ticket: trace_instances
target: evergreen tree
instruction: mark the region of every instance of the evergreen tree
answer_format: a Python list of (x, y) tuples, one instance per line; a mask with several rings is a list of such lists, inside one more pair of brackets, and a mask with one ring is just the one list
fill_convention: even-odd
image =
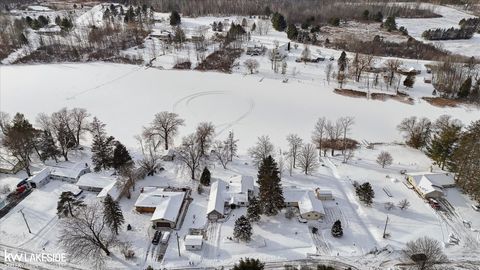
[(461, 132), (462, 126), (459, 124), (454, 122), (442, 127), (435, 131), (432, 137), (427, 146), (426, 151), (427, 156), (437, 163), (441, 167), (442, 171), (446, 165), (451, 163), (451, 159), (457, 145)]
[(229, 158), (228, 158), (230, 162), (233, 161), (233, 157), (237, 156), (238, 147), (237, 142), (238, 144), (238, 139), (235, 139), (233, 131), (230, 131), (228, 137), (224, 143), (226, 148), (228, 148)]
[(69, 191), (65, 191), (67, 192), (62, 192), (57, 203), (57, 215), (62, 216), (68, 217), (70, 215), (71, 217), (75, 217), (74, 213), (74, 209), (78, 207), (83, 207), (85, 206), (84, 201), (80, 199), (75, 197), (73, 193)]
[(272, 20), (272, 25), (274, 29), (281, 32), (285, 31), (286, 27), (287, 27), (287, 23), (283, 15), (277, 12), (275, 12), (272, 17), (271, 22)]
[(339, 72), (344, 72), (346, 70), (347, 64), (347, 60), (348, 62), (347, 56), (344, 50), (341, 54), (337, 61), (337, 65), (338, 65)]
[(365, 20), (369, 20), (369, 14), (370, 16), (369, 10), (364, 10), (362, 14), (363, 19)]
[(258, 183), (260, 192), (259, 197), (259, 201), (262, 212), (268, 216), (272, 216), (277, 215), (279, 211), (285, 206), (283, 192), (280, 180), (278, 167), (274, 159), (270, 155), (262, 161), (258, 173), (258, 178), (257, 183)]
[(97, 172), (103, 169), (107, 169), (112, 166), (113, 154), (113, 149), (114, 137), (110, 136), (107, 136), (105, 129), (105, 125), (95, 117), (94, 118), (92, 124), (93, 143), (91, 148), (92, 156), (92, 162), (94, 165), (94, 170)]
[(114, 201), (113, 198), (109, 195), (107, 195), (103, 203), (104, 208), (103, 210), (105, 221), (106, 223), (115, 234), (118, 235), (118, 231), (124, 223), (125, 222), (123, 214), (118, 202)]
[(338, 219), (337, 221), (335, 221), (331, 229), (331, 232), (334, 237), (341, 237), (343, 234), (343, 230), (340, 219), (339, 221)]
[(373, 19), (377, 22), (382, 22), (383, 20), (383, 15), (380, 11), (376, 14), (375, 14)]
[(259, 259), (249, 258), (242, 259), (244, 258), (240, 259), (239, 263), (234, 265), (233, 270), (263, 270), (265, 265), (266, 264), (262, 263)]
[(180, 14), (176, 11), (172, 11), (170, 17), (170, 25), (172, 26), (176, 26), (180, 24), (181, 24), (181, 19)]
[(415, 76), (411, 74), (408, 74), (405, 79), (403, 83), (404, 86), (408, 88), (412, 88), (415, 82)]
[(294, 40), (296, 39), (298, 35), (298, 31), (296, 26), (294, 25), (296, 24), (289, 24), (287, 30), (287, 36), (290, 40)]
[(456, 149), (453, 155), (453, 162), (450, 167), (455, 173), (457, 186), (461, 188), (475, 200), (480, 202), (480, 127), (480, 120), (477, 120), (469, 125), (466, 130), (461, 136)]
[(254, 197), (250, 199), (248, 208), (247, 209), (247, 217), (249, 221), (254, 222), (258, 222), (260, 219), (261, 212), (261, 208), (258, 199), (255, 197)]
[(471, 88), (472, 88), (472, 78), (470, 77), (468, 77), (462, 84), (457, 94), (458, 98), (464, 99), (462, 98), (466, 98), (469, 96)]
[(365, 203), (366, 205), (370, 206), (373, 202), (374, 194), (375, 194), (369, 182), (366, 182), (356, 187), (356, 193), (360, 200), (361, 201)]
[(251, 27), (251, 30), (249, 31), (254, 32), (256, 29), (256, 23), (254, 22)]
[(200, 182), (202, 185), (209, 186), (211, 181), (211, 174), (207, 167), (205, 167), (201, 175)]
[(388, 16), (384, 24), (384, 27), (390, 32), (394, 30), (397, 30), (397, 25), (394, 16)]
[(113, 151), (113, 157), (112, 164), (113, 168), (117, 170), (128, 163), (132, 162), (132, 159), (127, 149), (123, 144), (118, 141), (116, 142), (115, 143), (115, 148)]
[(57, 157), (61, 155), (61, 152), (56, 145), (54, 139), (52, 135), (49, 131), (45, 130), (46, 131), (43, 131), (39, 139), (39, 147), (38, 147), (41, 154), (40, 156), (42, 160), (42, 161), (46, 161), (47, 159), (51, 158), (55, 160), (55, 162), (59, 162), (58, 161)]
[(241, 241), (249, 242), (251, 240), (252, 232), (252, 227), (249, 220), (244, 216), (242, 214), (235, 222), (235, 224), (233, 234), (234, 238), (238, 239)]

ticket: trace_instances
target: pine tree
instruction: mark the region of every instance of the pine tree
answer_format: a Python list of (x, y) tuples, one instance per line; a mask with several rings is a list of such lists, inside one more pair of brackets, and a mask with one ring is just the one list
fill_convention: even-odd
[(233, 234), (234, 238), (238, 239), (241, 241), (249, 242), (251, 240), (252, 232), (252, 227), (249, 220), (244, 216), (242, 214), (235, 222), (235, 224)]
[(457, 93), (458, 98), (462, 98), (460, 99), (466, 98), (469, 96), (471, 88), (472, 88), (472, 78), (470, 77), (468, 77), (462, 84), (460, 88), (459, 87), (458, 95)]
[(176, 26), (180, 24), (181, 23), (181, 19), (180, 14), (176, 11), (172, 11), (170, 17), (170, 25), (172, 26)]
[(106, 223), (115, 234), (118, 235), (118, 231), (124, 223), (125, 222), (123, 214), (118, 202), (114, 201), (112, 197), (108, 194), (104, 200), (103, 204), (104, 208), (103, 210), (105, 221)]
[(250, 199), (248, 208), (247, 209), (247, 217), (249, 221), (254, 222), (258, 222), (260, 219), (261, 212), (261, 208), (258, 199), (255, 197), (254, 197)]
[(41, 154), (41, 157), (42, 161), (46, 161), (47, 159), (51, 158), (55, 160), (55, 162), (59, 162), (58, 161), (57, 157), (61, 155), (60, 151), (56, 145), (54, 139), (52, 135), (49, 131), (46, 130), (42, 132), (42, 133), (39, 140), (39, 150)]
[(338, 219), (337, 221), (335, 221), (331, 229), (331, 232), (334, 237), (339, 237), (343, 236), (343, 230), (340, 219), (339, 221)]
[(408, 74), (405, 79), (403, 83), (403, 85), (407, 88), (412, 88), (415, 82), (415, 76), (411, 74)]
[(382, 22), (383, 20), (383, 14), (379, 11), (378, 13), (374, 15), (374, 20), (377, 22)]
[(296, 26), (294, 25), (296, 24), (289, 24), (287, 30), (287, 36), (290, 40), (294, 40), (296, 39), (298, 35), (298, 31)]
[(384, 24), (384, 27), (390, 32), (394, 30), (397, 30), (397, 25), (394, 16), (388, 16)]
[(80, 199), (75, 197), (73, 193), (69, 191), (65, 191), (67, 192), (62, 192), (57, 203), (57, 215), (62, 216), (68, 217), (70, 215), (71, 217), (75, 217), (74, 213), (74, 209), (78, 207), (83, 207), (85, 206), (84, 201)]
[(268, 216), (272, 216), (277, 215), (279, 211), (285, 206), (283, 192), (280, 180), (278, 167), (274, 159), (270, 155), (262, 161), (258, 173), (258, 178), (257, 182), (259, 185), (260, 192), (259, 196), (259, 200), (262, 212)]
[(256, 23), (254, 22), (251, 27), (250, 31), (253, 32), (256, 30)]
[(233, 161), (233, 157), (237, 156), (238, 147), (237, 142), (238, 144), (238, 139), (235, 139), (233, 131), (230, 131), (227, 139), (224, 143), (227, 148), (228, 148), (229, 154), (229, 160), (230, 162)]
[(99, 121), (95, 116), (92, 123), (92, 128), (93, 140), (91, 149), (92, 155), (92, 162), (94, 165), (94, 170), (97, 172), (103, 169), (107, 169), (112, 166), (113, 154), (113, 149), (114, 137), (110, 136), (107, 136), (105, 129), (105, 124)]
[(209, 186), (211, 181), (211, 174), (207, 167), (205, 167), (201, 175), (200, 182), (202, 185)]
[(277, 12), (275, 12), (272, 17), (272, 25), (274, 29), (281, 32), (285, 31), (286, 27), (287, 27), (287, 23), (283, 15)]
[(239, 263), (234, 265), (233, 270), (263, 270), (265, 266), (264, 262), (263, 264), (259, 259), (249, 258), (242, 259), (244, 258), (240, 259)]
[(443, 170), (446, 165), (451, 163), (451, 159), (457, 145), (461, 132), (461, 125), (453, 123), (448, 124), (435, 131), (433, 135), (426, 148), (426, 155), (438, 164), (441, 168)]
[(360, 200), (361, 201), (365, 203), (366, 205), (370, 206), (373, 202), (374, 194), (375, 194), (369, 182), (366, 182), (356, 187), (356, 193)]
[(117, 170), (128, 163), (132, 162), (132, 159), (127, 149), (123, 144), (118, 141), (116, 142), (115, 143), (115, 148), (113, 151), (113, 157), (112, 164), (113, 168)]
[(341, 54), (337, 61), (337, 65), (338, 65), (339, 72), (344, 72), (346, 70), (347, 64), (347, 56), (344, 50)]

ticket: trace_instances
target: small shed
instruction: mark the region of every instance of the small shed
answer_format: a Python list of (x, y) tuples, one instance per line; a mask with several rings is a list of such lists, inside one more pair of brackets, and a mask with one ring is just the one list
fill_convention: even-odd
[(320, 200), (334, 200), (333, 195), (331, 190), (325, 190), (318, 188), (316, 190), (315, 188), (316, 197)]
[(184, 243), (186, 251), (187, 250), (194, 250), (192, 251), (200, 250), (202, 249), (203, 241), (203, 236), (201, 235), (186, 235)]

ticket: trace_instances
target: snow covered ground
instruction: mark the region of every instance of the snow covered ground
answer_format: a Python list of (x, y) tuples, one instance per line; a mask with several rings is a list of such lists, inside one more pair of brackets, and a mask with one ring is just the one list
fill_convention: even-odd
[[(426, 30), (436, 28), (459, 28), (458, 22), (462, 19), (476, 17), (456, 8), (445, 6), (434, 5), (435, 14), (436, 13), (442, 16), (437, 18), (420, 18), (410, 19), (400, 18), (396, 19), (397, 25), (406, 27), (409, 33), (409, 35), (421, 41), (432, 43), (451, 52), (469, 56), (480, 57), (480, 52), (479, 48), (480, 44), (480, 34), (476, 33), (471, 39), (465, 40), (428, 41), (422, 38), (422, 33)], [(422, 4), (426, 6), (432, 6), (428, 4)]]

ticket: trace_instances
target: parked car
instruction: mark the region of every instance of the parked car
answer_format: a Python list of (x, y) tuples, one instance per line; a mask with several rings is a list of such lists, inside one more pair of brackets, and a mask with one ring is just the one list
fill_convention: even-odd
[(153, 236), (152, 243), (154, 245), (158, 245), (158, 244), (160, 241), (161, 236), (161, 232), (159, 231), (155, 231), (154, 238)]
[(477, 205), (473, 204), (470, 206), (476, 211), (480, 211), (480, 204), (475, 204)]
[(441, 208), (440, 204), (436, 200), (432, 198), (428, 198), (428, 201), (431, 207), (435, 209), (435, 210), (439, 210)]
[(166, 244), (168, 241), (170, 236), (170, 232), (164, 232), (163, 237), (162, 235), (161, 242), (162, 244)]
[(307, 223), (307, 220), (303, 218), (300, 216), (298, 216), (298, 221), (301, 223)]

